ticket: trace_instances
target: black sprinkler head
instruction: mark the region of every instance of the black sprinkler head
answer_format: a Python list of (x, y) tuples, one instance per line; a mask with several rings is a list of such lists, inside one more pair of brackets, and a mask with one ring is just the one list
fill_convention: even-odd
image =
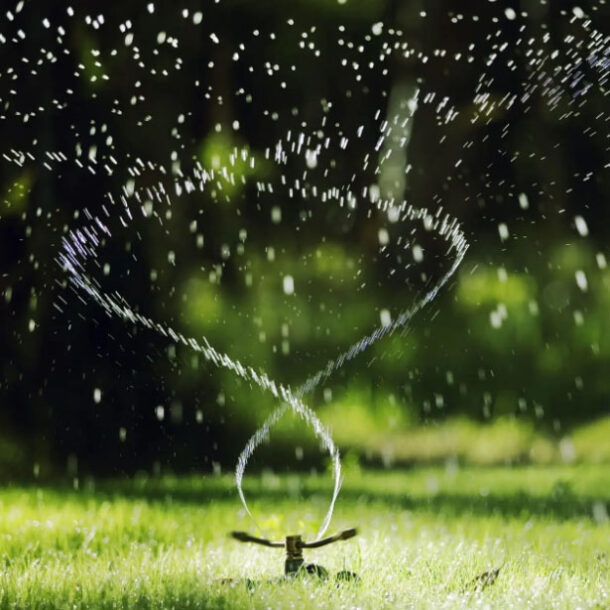
[[(323, 580), (328, 580), (328, 571), (322, 566), (315, 564), (304, 564), (303, 549), (312, 548), (318, 548), (336, 542), (349, 539), (357, 535), (357, 528), (350, 528), (332, 536), (311, 542), (303, 541), (301, 535), (291, 535), (286, 537), (284, 542), (272, 541), (252, 536), (245, 532), (231, 532), (230, 535), (235, 539), (241, 542), (248, 542), (274, 548), (285, 548), (286, 554), (284, 572), (284, 578), (306, 576), (314, 576)], [(358, 577), (355, 573), (343, 570), (336, 574), (336, 582), (359, 581)]]

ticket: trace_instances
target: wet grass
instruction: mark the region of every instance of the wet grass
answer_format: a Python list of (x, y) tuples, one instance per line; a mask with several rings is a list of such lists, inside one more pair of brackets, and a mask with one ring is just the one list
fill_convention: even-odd
[[(582, 466), (472, 469), (434, 468), (400, 471), (348, 473), (334, 517), (332, 530), (358, 525), (361, 533), (357, 539), (310, 552), (306, 559), (324, 564), (333, 573), (346, 568), (361, 574), (359, 585), (307, 580), (286, 584), (266, 581), (282, 574), (283, 551), (242, 545), (227, 538), (227, 530), (252, 528), (240, 505), (230, 476), (147, 479), (83, 484), (79, 490), (60, 487), (13, 487), (0, 490), (0, 608), (166, 608), (387, 607), (606, 608), (610, 606), (610, 529), (607, 512), (610, 502), (610, 471), (606, 466)], [(311, 537), (328, 501), (330, 482), (326, 476), (281, 477), (266, 475), (247, 479), (248, 498), (266, 536), (278, 538), (287, 533), (302, 532)], [(241, 581), (234, 585), (221, 584), (221, 578), (253, 578), (260, 584), (250, 591)], [(483, 588), (477, 575), (500, 568), (496, 581)]]

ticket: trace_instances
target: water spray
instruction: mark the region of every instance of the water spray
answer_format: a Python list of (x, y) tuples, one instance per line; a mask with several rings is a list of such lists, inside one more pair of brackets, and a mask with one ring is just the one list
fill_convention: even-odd
[[(236, 147), (226, 167), (204, 167), (198, 161), (190, 172), (181, 168), (176, 150), (162, 163), (134, 156), (130, 151), (114, 151), (114, 144), (93, 147), (83, 156), (79, 129), (73, 129), (77, 152), (72, 166), (63, 150), (46, 150), (37, 138), (30, 148), (4, 146), (3, 160), (19, 169), (36, 160), (48, 171), (66, 174), (75, 168), (109, 177), (122, 162), (129, 176), (120, 193), (107, 193), (97, 212), (84, 211), (85, 220), (63, 232), (56, 260), (79, 297), (95, 302), (108, 315), (156, 333), (203, 356), (210, 365), (223, 369), (270, 394), (278, 406), (246, 443), (234, 469), (237, 492), (249, 517), (258, 528), (243, 491), (243, 477), (250, 458), (282, 417), (293, 413), (312, 429), (331, 459), (333, 484), (329, 507), (313, 541), (304, 541), (302, 534), (287, 535), (283, 541), (272, 541), (242, 532), (231, 533), (237, 541), (286, 550), (284, 578), (314, 573), (321, 577), (328, 572), (320, 566), (305, 563), (304, 552), (354, 537), (355, 528), (325, 538), (341, 485), (340, 453), (328, 429), (305, 401), (312, 392), (349, 362), (389, 335), (406, 328), (454, 277), (470, 246), (457, 218), (440, 210), (440, 192), (416, 206), (397, 196), (363, 194), (357, 179), (372, 163), (369, 152), (378, 159), (377, 171), (399, 149), (402, 164), (416, 108), (427, 107), (440, 127), (452, 122), (461, 113), (464, 124), (487, 125), (494, 109), (505, 112), (520, 102), (528, 110), (532, 96), (540, 96), (553, 111), (563, 102), (567, 109), (561, 119), (587, 102), (587, 93), (595, 86), (603, 86), (609, 71), (607, 39), (575, 12), (585, 44), (569, 46), (565, 59), (559, 53), (537, 52), (547, 48), (548, 31), (522, 37), (527, 50), (529, 78), (520, 91), (495, 100), (490, 65), (504, 59), (495, 47), (490, 50), (468, 111), (459, 109), (450, 98), (439, 99), (436, 91), (416, 91), (397, 112), (362, 117), (362, 125), (349, 132), (337, 122), (336, 134), (328, 130), (326, 113), (318, 126), (297, 121), (270, 143), (264, 155), (284, 179), (290, 161), (299, 168), (290, 182), (281, 185), (262, 179), (256, 184), (258, 197), (266, 194), (293, 196), (345, 210), (365, 208), (398, 228), (408, 245), (414, 225), (443, 240), (449, 268), (428, 284), (420, 296), (404, 306), (391, 322), (368, 331), (295, 388), (274, 381), (266, 373), (215, 348), (206, 337), (186, 336), (165, 322), (143, 314), (119, 293), (104, 289), (99, 278), (87, 266), (98, 266), (101, 248), (128, 227), (151, 216), (149, 203), (170, 205), (172, 198), (189, 193), (227, 192), (257, 166), (257, 159), (247, 146)], [(49, 109), (31, 103), (26, 72), (11, 80), (10, 93), (0, 98), (0, 121), (19, 119), (24, 125), (47, 112), (66, 112), (78, 83), (53, 99)], [(395, 29), (386, 34), (377, 23), (367, 41), (387, 35), (378, 52), (371, 54), (369, 69), (386, 70), (390, 57), (407, 62), (444, 62), (445, 49), (435, 57), (426, 57), (410, 48)], [(330, 146), (349, 161), (350, 180), (326, 187), (302, 177), (319, 166), (329, 170)], [(364, 157), (351, 163), (350, 138), (356, 142), (365, 130), (373, 131), (376, 143)], [(131, 116), (145, 96), (135, 97), (127, 104), (114, 99), (111, 117)], [(346, 44), (342, 33), (339, 51), (355, 84), (363, 75), (351, 73), (362, 59), (347, 61), (348, 48), (359, 49), (359, 44)], [(182, 59), (175, 57), (171, 65), (154, 66), (149, 71), (155, 77), (181, 71)], [(252, 62), (241, 47), (231, 48), (226, 56), (246, 70)], [(194, 85), (202, 99), (212, 100), (217, 93), (204, 77)], [(45, 71), (44, 62), (71, 61), (68, 52), (41, 58), (32, 76)], [(132, 59), (141, 71), (159, 55), (156, 47), (149, 59), (134, 52)], [(469, 60), (470, 52), (452, 53), (456, 67)], [(138, 128), (143, 130), (153, 115), (139, 116)], [(75, 75), (76, 80), (92, 78), (82, 66)], [(210, 38), (215, 57), (220, 42), (212, 31)], [(133, 32), (125, 36), (125, 48), (133, 49)], [(160, 55), (174, 56), (177, 40)], [(463, 150), (456, 153), (455, 174), (462, 163)], [(310, 36), (307, 48), (316, 54), (314, 39)], [(285, 81), (276, 81), (277, 91), (287, 89)], [(235, 98), (248, 98), (248, 91), (239, 91)], [(53, 24), (61, 34), (69, 25)], [(248, 170), (235, 170), (236, 159)], [(280, 77), (267, 67), (269, 79)], [(146, 171), (163, 177), (152, 181)], [(0, 45), (10, 41), (0, 32)], [(399, 167), (403, 184), (407, 169)], [(104, 27), (104, 20), (94, 23), (96, 29)], [(96, 50), (101, 70), (102, 50)], [(163, 219), (159, 214), (153, 219), (163, 225)], [(201, 24), (203, 17), (192, 24), (192, 28)], [(102, 130), (108, 143), (114, 140)], [(45, 18), (42, 29), (51, 27)], [(18, 35), (10, 44), (20, 44)], [(98, 104), (94, 88), (91, 97)], [(347, 572), (336, 577), (348, 579)], [(181, 116), (180, 125), (189, 117)]]

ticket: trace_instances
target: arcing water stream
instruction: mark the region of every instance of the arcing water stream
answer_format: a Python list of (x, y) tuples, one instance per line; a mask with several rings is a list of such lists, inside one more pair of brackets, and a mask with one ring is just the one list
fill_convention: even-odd
[[(263, 114), (253, 119), (265, 126), (273, 125), (263, 154), (254, 153), (248, 143), (232, 148), (228, 160), (213, 159), (208, 165), (187, 155), (181, 146), (151, 159), (115, 144), (110, 123), (138, 125), (139, 135), (153, 129), (162, 118), (155, 105), (157, 79), (163, 80), (165, 90), (185, 83), (179, 36), (160, 30), (155, 41), (137, 41), (147, 33), (127, 18), (117, 24), (109, 16), (79, 14), (71, 6), (35, 27), (27, 22), (28, 9), (22, 1), (6, 13), (0, 32), (0, 48), (10, 46), (23, 54), (21, 64), (2, 66), (0, 78), (11, 85), (0, 94), (0, 124), (20, 122), (26, 135), (30, 124), (42, 125), (50, 117), (75, 110), (72, 101), (77, 84), (113, 81), (122, 74), (116, 56), (137, 65), (142, 75), (121, 98), (103, 99), (103, 89), (91, 86), (89, 105), (104, 107), (105, 122), (89, 123), (89, 137), (83, 126), (71, 125), (67, 145), (49, 146), (49, 142), (38, 138), (2, 146), (4, 163), (22, 169), (32, 166), (57, 175), (83, 171), (102, 177), (122, 172), (126, 177), (120, 192), (94, 193), (95, 202), (84, 207), (86, 222), (67, 228), (56, 259), (78, 296), (90, 298), (109, 315), (160, 334), (201, 354), (209, 364), (225, 369), (271, 393), (278, 406), (251, 437), (239, 457), (235, 473), (238, 493), (249, 515), (242, 483), (248, 460), (283, 415), (291, 410), (310, 426), (332, 459), (334, 484), (330, 506), (317, 535), (321, 537), (329, 525), (341, 483), (341, 462), (330, 432), (304, 400), (331, 375), (374, 344), (406, 326), (450, 282), (470, 247), (457, 219), (442, 210), (442, 191), (433, 192), (429, 202), (409, 202), (404, 195), (411, 167), (406, 154), (418, 111), (432, 114), (441, 133), (457, 120), (483, 128), (476, 135), (465, 138), (455, 155), (454, 179), (464, 181), (459, 166), (475, 140), (485, 141), (484, 126), (503, 114), (509, 117), (517, 104), (526, 115), (533, 96), (540, 96), (551, 110), (566, 118), (586, 104), (592, 89), (606, 91), (609, 51), (608, 37), (595, 29), (580, 8), (565, 17), (579, 36), (559, 51), (552, 48), (546, 31), (509, 8), (486, 49), (479, 51), (484, 65), (468, 106), (430, 89), (418, 74), (433, 65), (457, 70), (475, 60), (471, 45), (456, 53), (438, 48), (431, 57), (413, 45), (401, 31), (375, 22), (367, 35), (353, 38), (343, 25), (337, 30), (333, 57), (321, 57), (322, 43), (313, 27), (301, 29), (291, 18), (285, 27), (294, 48), (303, 54), (300, 65), (335, 60), (340, 77), (367, 96), (367, 74), (382, 73), (391, 84), (387, 104), (370, 117), (354, 102), (353, 117), (334, 116), (332, 99), (299, 100), (290, 91), (301, 76), (292, 59), (266, 55), (272, 50), (277, 33), (253, 27), (250, 41), (220, 40), (213, 27), (216, 2), (205, 12), (181, 10), (184, 26), (202, 31), (201, 61), (208, 61), (209, 81), (199, 75), (189, 82), (211, 115), (233, 104), (238, 108), (271, 89), (277, 94)], [(380, 219), (379, 254), (386, 257), (391, 231), (400, 254), (393, 263), (406, 274), (425, 258), (416, 236), (421, 232), (435, 235), (444, 246), (445, 265), (436, 278), (428, 279), (420, 297), (407, 296), (402, 310), (352, 343), (295, 389), (270, 378), (253, 363), (244, 363), (213, 346), (206, 337), (187, 336), (168, 323), (140, 313), (139, 304), (131, 304), (119, 293), (105, 289), (97, 273), (103, 268), (99, 252), (112, 240), (123, 240), (122, 233), (131, 228), (137, 232), (144, 223), (156, 223), (172, 232), (168, 221), (181, 198), (209, 195), (212, 200), (231, 200), (234, 187), (251, 183), (260, 164), (267, 166), (256, 179), (257, 198), (292, 205), (339, 210), (345, 219), (360, 213)], [(516, 59), (504, 38), (513, 22), (519, 23), (519, 60), (527, 62), (529, 81), (500, 98), (492, 94), (493, 69), (499, 62), (512, 71)], [(117, 26), (122, 36), (122, 49), (92, 47), (87, 61), (73, 57), (69, 34), (81, 27), (95, 32)], [(58, 65), (69, 65), (74, 72), (63, 90), (44, 103), (32, 99), (31, 88), (45, 71), (50, 73)], [(231, 101), (215, 84), (215, 75), (232, 63), (257, 78), (236, 91)], [(190, 109), (178, 117), (171, 133), (178, 142), (198, 118)], [(312, 102), (320, 107), (316, 121), (294, 121), (300, 107)], [(395, 85), (391, 71), (399, 73), (401, 64), (410, 66), (410, 86)], [(34, 49), (24, 44), (39, 32), (54, 34), (44, 48)], [(363, 136), (372, 143), (361, 158)], [(151, 20), (157, 11), (153, 3), (146, 5)], [(292, 278), (288, 278), (283, 290), (293, 292)], [(271, 42), (259, 49), (258, 45), (265, 35)], [(233, 120), (232, 130), (240, 131), (239, 121)], [(506, 134), (511, 129), (510, 119), (505, 121)], [(363, 187), (363, 177), (374, 179)], [(598, 120), (609, 118), (604, 110)]]

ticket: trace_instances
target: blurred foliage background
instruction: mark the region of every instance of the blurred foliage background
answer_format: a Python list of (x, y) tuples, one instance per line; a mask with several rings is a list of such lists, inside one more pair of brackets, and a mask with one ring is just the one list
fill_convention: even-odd
[[(423, 288), (414, 279), (409, 290), (389, 280), (388, 266), (376, 256), (377, 225), (361, 218), (344, 231), (345, 218), (324, 217), (330, 228), (297, 228), (306, 204), (267, 195), (255, 211), (244, 204), (254, 198), (256, 180), (277, 180), (277, 169), (264, 158), (270, 124), (261, 119), (273, 105), (302, 99), (299, 119), (316, 116), (322, 100), (332, 99), (334, 113), (355, 126), (412, 94), (415, 86), (449, 96), (459, 113), (470, 117), (472, 96), (489, 50), (494, 18), (509, 41), (514, 70), (497, 61), (488, 71), (494, 100), (522, 91), (529, 78), (518, 24), (503, 18), (508, 4), (536, 31), (546, 30), (557, 49), (566, 44), (568, 2), (474, 2), (465, 9), (458, 0), (316, 0), (203, 3), (185, 0), (179, 8), (166, 2), (148, 16), (143, 3), (127, 1), (104, 8), (110, 26), (99, 32), (77, 20), (61, 44), (71, 55), (34, 78), (22, 78), (19, 101), (48, 106), (74, 82), (74, 65), (87, 75), (73, 91), (68, 111), (42, 113), (27, 124), (9, 117), (0, 122), (4, 151), (35, 140), (50, 150), (73, 150), (74, 133), (84, 150), (103, 138), (90, 125), (108, 124), (116, 149), (167, 164), (171, 150), (210, 167), (223, 168), (236, 146), (248, 144), (257, 166), (237, 168), (248, 179), (206, 199), (182, 198), (172, 206), (171, 233), (146, 225), (143, 240), (120, 238), (103, 252), (109, 287), (189, 335), (200, 336), (276, 379), (296, 385), (382, 320), (415, 301)], [(529, 461), (609, 460), (610, 272), (607, 267), (608, 237), (607, 131), (596, 119), (608, 103), (600, 89), (580, 108), (565, 121), (539, 94), (524, 107), (498, 108), (485, 124), (456, 119), (440, 130), (429, 107), (417, 108), (402, 162), (413, 167), (406, 180), (389, 169), (379, 177), (380, 187), (432, 208), (438, 201), (462, 222), (472, 247), (453, 282), (401, 333), (385, 339), (330, 379), (309, 401), (331, 427), (350, 465), (432, 461), (489, 463)], [(1, 162), (0, 167), (0, 471), (3, 477), (231, 468), (245, 441), (277, 404), (228, 373), (212, 369), (185, 348), (103, 316), (93, 304), (84, 304), (69, 290), (55, 260), (62, 235), (87, 206), (101, 205), (101, 193), (118, 190), (128, 177), (120, 166), (112, 175), (67, 172), (63, 175)], [(391, 75), (367, 71), (367, 96), (349, 97), (335, 57), (338, 27), (345, 26), (354, 38), (367, 36), (379, 20), (387, 30), (399, 29), (414, 47), (432, 56), (435, 49), (447, 49), (448, 57), (473, 43), (473, 63), (393, 63)], [(300, 59), (285, 102), (279, 89), (251, 82), (248, 72), (225, 64), (219, 47), (235, 47), (241, 39), (252, 41), (255, 56), (289, 64), (296, 56), (288, 18), (307, 29), (323, 53), (320, 61)], [(286, 417), (254, 460), (257, 467), (308, 468), (325, 460), (311, 434), (297, 420)], [(180, 52), (166, 46), (157, 61), (172, 64), (179, 55), (182, 64), (169, 83), (147, 75), (109, 50), (124, 49), (123, 34), (116, 25), (130, 18), (142, 51), (156, 48), (159, 31), (175, 32)], [(8, 70), (53, 42), (42, 34), (2, 48), (0, 86), (5, 100), (13, 83)], [(67, 8), (60, 2), (40, 0), (27, 6), (28, 23), (62, 20)], [(213, 59), (215, 92), (223, 92), (223, 104), (204, 104), (193, 83)], [(138, 81), (146, 95), (127, 116), (112, 118), (113, 100), (137, 96)], [(192, 13), (203, 9), (206, 30), (185, 26), (181, 7)], [(445, 263), (441, 250), (430, 245), (427, 271), (432, 277)], [(580, 3), (603, 24), (609, 10), (601, 3)], [(248, 104), (241, 104), (235, 94), (242, 87), (264, 89)], [(78, 2), (79, 16), (100, 12), (97, 2)], [(20, 24), (3, 20), (2, 30), (8, 40)], [(277, 39), (252, 37), (254, 28), (278, 33)], [(282, 290), (282, 277), (294, 278), (294, 295)], [(156, 118), (152, 127), (138, 126), (148, 112)], [(239, 234), (247, 231), (247, 251), (240, 250)], [(207, 32), (215, 31), (222, 44), (211, 45)], [(470, 139), (478, 144), (463, 151), (459, 146)], [(456, 149), (464, 162), (455, 170)], [(365, 279), (371, 290), (356, 291)], [(363, 155), (372, 144), (363, 137)]]

